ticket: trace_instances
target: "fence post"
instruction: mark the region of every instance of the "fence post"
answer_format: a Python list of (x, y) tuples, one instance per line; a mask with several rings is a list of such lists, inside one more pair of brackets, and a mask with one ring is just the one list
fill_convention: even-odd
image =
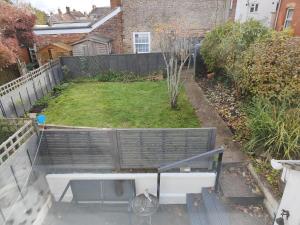
[(16, 185), (20, 193), (21, 198), (23, 199), (24, 198), (22, 192), (21, 187), (20, 187), (17, 179), (13, 168), (14, 167), (10, 166), (11, 171), (13, 175)]

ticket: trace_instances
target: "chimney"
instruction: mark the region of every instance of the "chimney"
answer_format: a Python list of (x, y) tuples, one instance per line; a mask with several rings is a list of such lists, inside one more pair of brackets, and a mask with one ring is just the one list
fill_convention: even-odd
[(69, 14), (70, 14), (70, 7), (67, 6), (66, 9), (66, 13)]
[(95, 9), (96, 7), (96, 5), (92, 5), (92, 9)]
[(110, 0), (110, 5), (112, 9), (118, 7), (122, 5), (122, 0)]
[(58, 14), (61, 15), (62, 15), (62, 10), (61, 12), (60, 8), (58, 8)]

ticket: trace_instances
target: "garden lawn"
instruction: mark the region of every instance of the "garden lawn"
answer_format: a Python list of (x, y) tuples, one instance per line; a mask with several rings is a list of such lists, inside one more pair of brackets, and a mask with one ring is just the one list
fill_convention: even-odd
[(43, 112), (47, 117), (47, 123), (51, 124), (77, 126), (85, 126), (107, 128), (178, 128), (199, 127), (200, 125), (195, 113), (183, 90), (179, 98), (179, 110), (171, 110), (168, 101), (167, 87), (165, 81), (144, 81), (142, 82), (123, 83), (113, 82), (103, 82), (105, 83), (95, 82), (71, 83), (58, 97), (50, 100), (48, 106)]

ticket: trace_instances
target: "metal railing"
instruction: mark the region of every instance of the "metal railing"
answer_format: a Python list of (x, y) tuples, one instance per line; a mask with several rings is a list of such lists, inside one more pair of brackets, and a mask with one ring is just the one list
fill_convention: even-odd
[(219, 191), (219, 181), (221, 170), (222, 165), (222, 161), (224, 149), (225, 148), (221, 147), (220, 148), (210, 151), (194, 156), (189, 158), (172, 163), (158, 168), (157, 173), (158, 171), (157, 180), (157, 197), (159, 200), (160, 194), (160, 181), (161, 173), (175, 168), (181, 168), (179, 167), (189, 162), (195, 161), (201, 159), (211, 157), (217, 155), (218, 155), (217, 162), (215, 170), (216, 172), (216, 176), (214, 188), (214, 191), (217, 192)]

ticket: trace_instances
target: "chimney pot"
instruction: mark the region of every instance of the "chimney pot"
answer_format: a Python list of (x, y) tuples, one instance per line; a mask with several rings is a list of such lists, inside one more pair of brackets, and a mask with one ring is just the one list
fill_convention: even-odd
[(66, 9), (66, 13), (70, 14), (70, 7), (67, 6)]

